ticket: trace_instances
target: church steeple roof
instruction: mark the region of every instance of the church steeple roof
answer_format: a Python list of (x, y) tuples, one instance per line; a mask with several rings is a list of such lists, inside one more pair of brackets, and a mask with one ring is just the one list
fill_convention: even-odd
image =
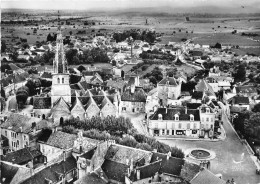
[(55, 57), (53, 63), (53, 72), (56, 73), (68, 73), (67, 68), (67, 62), (64, 50), (63, 40), (61, 30), (60, 22), (60, 18), (59, 11), (58, 12), (58, 26), (56, 42), (56, 50)]

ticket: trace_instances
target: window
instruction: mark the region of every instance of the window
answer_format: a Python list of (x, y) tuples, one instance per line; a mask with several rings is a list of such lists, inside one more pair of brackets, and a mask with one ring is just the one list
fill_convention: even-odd
[(26, 136), (24, 134), (24, 140), (26, 140)]
[(209, 126), (212, 128), (210, 129), (213, 129), (213, 125)]
[(209, 118), (207, 116), (206, 121), (207, 122), (209, 122)]
[(174, 130), (172, 130), (172, 135), (174, 135)]
[(197, 129), (197, 125), (198, 124), (194, 123), (194, 129)]
[(203, 129), (204, 128), (204, 124), (201, 124), (201, 128)]
[(213, 118), (211, 118), (211, 122), (213, 122)]
[(64, 78), (62, 78), (62, 83), (64, 83)]
[(60, 79), (58, 77), (57, 81), (58, 85), (60, 83)]
[(190, 121), (194, 121), (194, 116), (192, 115), (190, 115)]
[(181, 129), (182, 128), (181, 123), (179, 123), (178, 128)]
[(179, 121), (179, 117), (176, 113), (175, 117), (175, 121)]
[(5, 135), (7, 138), (7, 131), (5, 131)]
[(170, 131), (168, 130), (167, 130), (167, 132), (166, 130), (167, 134), (168, 136)]
[(209, 127), (208, 123), (207, 125), (206, 123), (206, 129), (210, 128)]
[(19, 140), (17, 140), (17, 147), (19, 147)]
[(209, 108), (206, 108), (206, 113), (210, 113), (210, 112)]
[(162, 120), (162, 114), (159, 114), (158, 116), (158, 120)]
[(162, 130), (162, 135), (166, 134), (165, 133), (165, 130), (163, 128)]
[(190, 129), (190, 123), (187, 124), (187, 129)]

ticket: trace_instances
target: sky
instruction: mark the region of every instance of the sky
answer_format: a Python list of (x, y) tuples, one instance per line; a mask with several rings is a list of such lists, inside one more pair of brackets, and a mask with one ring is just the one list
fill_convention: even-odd
[(76, 10), (80, 10), (101, 9), (99, 10), (114, 9), (135, 8), (156, 7), (162, 6), (169, 7), (182, 7), (187, 8), (192, 7), (207, 6), (230, 7), (236, 6), (237, 7), (242, 7), (240, 6), (259, 8), (260, 13), (260, 0), (1, 0), (1, 7), (5, 9), (8, 8), (36, 9), (53, 9), (58, 10), (67, 9)]

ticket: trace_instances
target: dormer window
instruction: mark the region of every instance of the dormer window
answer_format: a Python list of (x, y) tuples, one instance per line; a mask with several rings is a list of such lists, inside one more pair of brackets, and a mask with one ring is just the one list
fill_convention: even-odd
[(190, 117), (190, 121), (194, 121), (194, 115), (191, 114)]
[(210, 109), (208, 108), (206, 108), (206, 113), (210, 113)]
[(162, 114), (158, 114), (158, 120), (162, 120)]
[(179, 121), (179, 115), (177, 114), (175, 114), (175, 121)]

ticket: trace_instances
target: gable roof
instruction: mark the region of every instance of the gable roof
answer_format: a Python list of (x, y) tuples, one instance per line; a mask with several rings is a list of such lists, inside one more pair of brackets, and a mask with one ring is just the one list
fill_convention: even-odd
[(202, 99), (204, 94), (203, 93), (202, 91), (194, 91), (191, 96), (192, 96), (192, 99)]
[(126, 89), (121, 96), (121, 101), (125, 101), (138, 102), (146, 102), (146, 95), (143, 89), (141, 88), (135, 87), (135, 89), (134, 94), (133, 92), (132, 94), (130, 89)]
[(205, 92), (203, 91), (208, 92), (209, 95), (215, 96), (215, 94), (213, 88), (207, 83), (205, 79), (204, 79), (200, 80), (200, 81), (195, 87), (196, 91), (198, 91)]
[(144, 158), (145, 163), (150, 163), (151, 157), (152, 157), (152, 153), (148, 151), (143, 150), (129, 147), (116, 144), (117, 145), (111, 145), (109, 148), (105, 157), (108, 160), (116, 162), (123, 164), (126, 164), (128, 159), (128, 166), (130, 163), (130, 161), (132, 158), (133, 162), (136, 162), (143, 158)]
[(32, 122), (36, 120), (37, 121), (39, 120), (36, 118), (27, 117), (27, 116), (15, 113), (11, 113), (10, 115), (4, 123), (2, 123), (1, 128), (6, 129), (12, 130), (12, 131), (16, 132), (20, 132), (27, 133), (31, 132), (32, 128)]
[(127, 173), (127, 169), (128, 171), (129, 166), (124, 164), (109, 160), (105, 159), (105, 160), (101, 167), (105, 174), (108, 178), (109, 179), (110, 179), (121, 182), (125, 182), (125, 176)]
[(60, 106), (61, 107), (68, 109), (70, 109), (70, 107), (68, 103), (62, 98), (64, 97), (61, 97), (59, 98), (54, 102), (52, 110), (55, 109)]
[(204, 183), (211, 184), (226, 184), (226, 182), (224, 180), (220, 179), (213, 174), (213, 173), (208, 170), (204, 168), (202, 168), (200, 172), (189, 182), (192, 184), (200, 184)]
[(58, 162), (60, 163), (56, 163), (44, 169), (33, 175), (21, 183), (22, 184), (29, 184), (33, 183), (42, 184), (46, 184), (46, 180), (49, 180), (53, 182), (54, 183), (58, 183), (56, 182), (61, 181), (59, 177), (61, 173), (62, 174), (65, 174), (77, 168), (77, 163), (75, 159), (76, 158), (70, 157), (64, 161)]
[(19, 168), (19, 167), (12, 165), (2, 162), (0, 163), (1, 173), (1, 183), (4, 184), (10, 184), (13, 179), (18, 172)]
[(257, 89), (253, 86), (248, 86), (250, 85), (246, 86), (238, 86), (234, 88), (236, 88), (236, 92), (239, 93), (257, 93)]
[(32, 147), (28, 147), (12, 152), (8, 153), (4, 156), (2, 156), (2, 160), (5, 161), (10, 162), (14, 164), (25, 164), (34, 159), (34, 158), (39, 156), (43, 154), (36, 148)]
[(150, 117), (151, 120), (158, 120), (158, 115), (161, 114), (164, 121), (165, 120), (175, 120), (175, 116), (177, 113), (179, 117), (179, 121), (186, 120), (190, 120), (190, 115), (193, 115), (195, 121), (200, 121), (200, 111), (197, 109), (187, 109), (187, 113), (185, 113), (185, 108), (181, 107), (177, 108), (158, 108), (156, 112), (152, 115)]
[(52, 133), (48, 140), (47, 140), (46, 144), (51, 145), (51, 146), (63, 149), (67, 149), (72, 148), (77, 137), (77, 135), (73, 134), (71, 134), (59, 131), (55, 131), (57, 132)]
[(33, 99), (33, 108), (36, 109), (51, 109), (51, 97), (38, 97), (34, 96)]
[(249, 105), (249, 98), (247, 97), (240, 96), (237, 96), (233, 97), (233, 104), (242, 104)]
[(108, 183), (98, 176), (95, 172), (93, 172), (88, 174), (87, 174), (75, 182), (75, 184), (84, 184), (82, 183), (87, 184), (106, 184)]
[(47, 78), (51, 79), (52, 78), (52, 74), (49, 72), (44, 72), (41, 76), (41, 78)]
[(173, 77), (167, 77), (163, 79), (157, 84), (160, 85), (164, 85), (177, 86), (178, 85), (175, 78)]
[(73, 103), (71, 107), (71, 111), (72, 110), (77, 106), (82, 108), (82, 110), (86, 110), (85, 109), (83, 105), (79, 99), (78, 98), (77, 96), (76, 99)]
[(183, 166), (185, 161), (183, 159), (172, 157), (170, 156), (168, 160), (167, 158), (167, 154), (158, 153), (154, 151), (151, 159), (151, 163), (156, 162), (156, 161), (161, 160), (161, 165), (160, 172), (163, 173), (171, 174), (176, 176), (180, 176), (181, 171), (182, 167)]

